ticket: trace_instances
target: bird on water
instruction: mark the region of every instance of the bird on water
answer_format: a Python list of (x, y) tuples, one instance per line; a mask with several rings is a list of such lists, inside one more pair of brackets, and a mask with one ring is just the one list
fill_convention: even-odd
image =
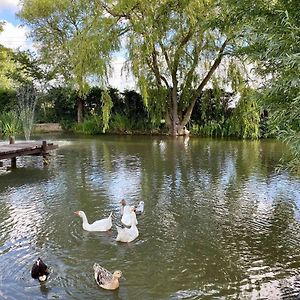
[(31, 274), (32, 278), (37, 279), (41, 282), (42, 282), (46, 281), (50, 273), (48, 268), (46, 264), (43, 262), (41, 258), (38, 258), (35, 262), (32, 267)]
[(122, 276), (122, 272), (119, 270), (115, 271), (112, 273), (101, 266), (99, 264), (95, 263), (93, 267), (94, 271), (94, 276), (97, 283), (101, 288), (108, 290), (114, 290), (118, 288), (119, 286), (119, 280)]

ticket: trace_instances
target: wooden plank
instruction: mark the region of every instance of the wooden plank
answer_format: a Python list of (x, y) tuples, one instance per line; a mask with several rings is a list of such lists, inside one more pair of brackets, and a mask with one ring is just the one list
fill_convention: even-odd
[(41, 143), (35, 142), (20, 142), (20, 143), (0, 145), (0, 160), (5, 159), (9, 159), (14, 158), (19, 156), (32, 155), (43, 155), (47, 154), (47, 151), (57, 149), (59, 145), (55, 145), (52, 143), (48, 143), (48, 144), (45, 142)]
[(36, 147), (16, 147), (4, 148), (4, 150), (1, 146), (0, 149), (0, 156), (3, 152), (3, 154), (12, 153), (16, 153), (20, 151), (26, 151), (24, 150), (28, 151), (36, 149), (39, 149)]

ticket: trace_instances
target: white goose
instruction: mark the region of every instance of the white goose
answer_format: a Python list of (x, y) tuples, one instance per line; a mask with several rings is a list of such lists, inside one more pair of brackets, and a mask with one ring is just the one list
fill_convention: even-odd
[(91, 224), (89, 224), (85, 213), (82, 211), (77, 211), (73, 213), (75, 214), (82, 218), (83, 222), (82, 226), (84, 230), (89, 231), (107, 231), (111, 229), (112, 225), (112, 211), (109, 216), (109, 217), (99, 220), (98, 220)]
[(124, 208), (127, 204), (126, 200), (122, 199), (120, 202), (121, 205), (120, 212), (122, 216), (124, 213)]
[(118, 234), (117, 233), (116, 241), (128, 243), (133, 241), (134, 240), (139, 236), (139, 232), (137, 226), (136, 227), (137, 223), (136, 216), (134, 210), (135, 209), (131, 209), (131, 213), (132, 223), (130, 228), (122, 228), (118, 226), (116, 226)]
[(130, 207), (132, 206), (127, 205), (125, 200), (122, 200), (121, 203), (121, 212), (122, 216), (121, 221), (125, 226), (130, 227), (134, 221), (137, 225), (138, 224), (135, 214), (132, 214), (132, 210), (134, 209), (134, 206)]
[(118, 270), (113, 273), (110, 272), (104, 268), (99, 265), (100, 264), (95, 263), (93, 267), (94, 271), (94, 276), (96, 281), (99, 286), (105, 289), (110, 290), (114, 290), (118, 288), (119, 286), (119, 279), (121, 278), (122, 274), (122, 272)]
[(136, 215), (141, 215), (144, 211), (144, 201), (140, 201), (138, 204), (138, 205), (135, 206), (135, 211)]

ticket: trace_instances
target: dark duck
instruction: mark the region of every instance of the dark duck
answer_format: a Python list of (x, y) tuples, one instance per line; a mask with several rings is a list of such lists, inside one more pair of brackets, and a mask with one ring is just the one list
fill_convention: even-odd
[(35, 263), (34, 263), (32, 267), (31, 274), (32, 278), (37, 279), (41, 282), (42, 282), (46, 281), (49, 275), (49, 270), (47, 266), (42, 260), (41, 258), (38, 258)]

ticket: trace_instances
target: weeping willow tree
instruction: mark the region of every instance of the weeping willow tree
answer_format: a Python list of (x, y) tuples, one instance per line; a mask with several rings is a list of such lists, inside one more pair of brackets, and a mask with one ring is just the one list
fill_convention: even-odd
[(73, 0), (23, 0), (21, 10), (19, 16), (31, 29), (31, 37), (39, 46), (39, 54), (44, 64), (52, 67), (52, 71), (56, 73), (56, 79), (70, 85), (76, 89), (79, 96), (77, 102), (77, 117), (79, 123), (83, 120), (84, 110), (84, 100), (92, 81), (101, 84), (105, 84), (110, 70), (110, 53), (118, 49), (119, 45), (119, 30), (103, 14), (103, 10), (97, 1)]
[[(134, 0), (124, 0), (114, 1), (100, 1), (109, 19), (113, 19), (126, 34), (126, 45), (128, 52), (129, 66), (136, 77), (146, 105), (150, 110), (156, 114), (155, 118), (165, 119), (172, 135), (182, 134), (184, 126), (189, 122), (195, 103), (200, 99), (204, 89), (210, 84), (213, 77), (224, 85), (230, 85), (242, 72), (241, 65), (235, 55), (235, 49), (237, 45), (242, 46), (244, 42), (240, 30), (243, 20), (234, 14), (229, 6), (224, 2), (213, 0), (188, 0), (184, 1), (156, 0), (145, 2)], [(231, 73), (229, 69), (236, 71)]]

